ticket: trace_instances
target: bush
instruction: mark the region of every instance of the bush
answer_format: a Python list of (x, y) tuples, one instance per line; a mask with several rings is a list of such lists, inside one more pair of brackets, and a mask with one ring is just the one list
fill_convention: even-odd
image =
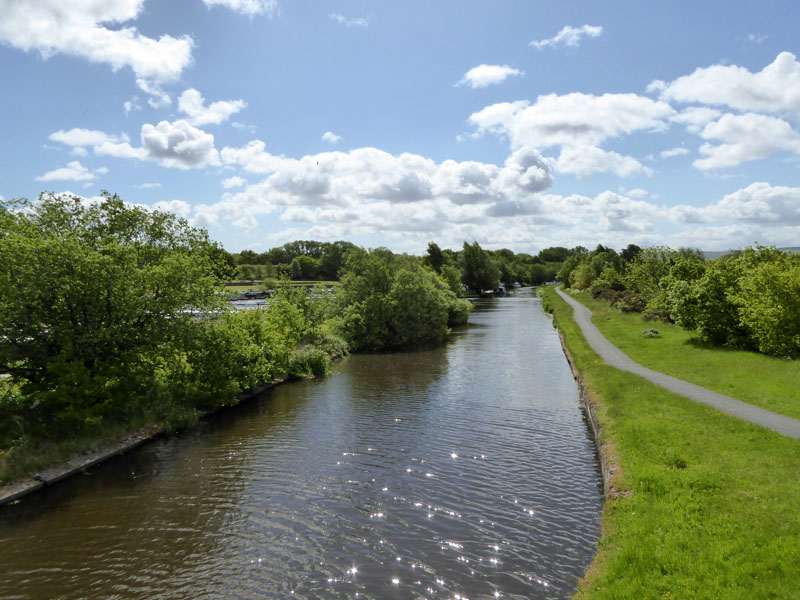
[(304, 348), (294, 352), (290, 358), (287, 370), (287, 375), (289, 379), (303, 379), (322, 376), (326, 375), (330, 370), (331, 360), (327, 354), (321, 350), (313, 348)]
[(386, 249), (379, 249), (368, 252), (362, 249), (351, 249), (346, 256), (345, 269), (337, 295), (341, 308), (340, 313), (330, 321), (335, 332), (347, 341), (351, 349), (371, 351), (433, 345), (443, 342), (448, 332), (448, 324), (464, 323), (472, 305), (463, 300), (459, 300), (446, 283), (431, 270), (412, 257), (396, 256)]

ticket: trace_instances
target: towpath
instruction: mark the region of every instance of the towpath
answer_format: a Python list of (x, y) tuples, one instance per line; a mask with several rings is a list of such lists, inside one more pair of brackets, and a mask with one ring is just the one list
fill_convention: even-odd
[(591, 311), (557, 287), (555, 291), (573, 307), (575, 319), (592, 349), (610, 366), (636, 374), (675, 393), (772, 430), (795, 439), (800, 439), (800, 420), (787, 417), (720, 394), (677, 378), (647, 368), (633, 361), (605, 338), (591, 321)]

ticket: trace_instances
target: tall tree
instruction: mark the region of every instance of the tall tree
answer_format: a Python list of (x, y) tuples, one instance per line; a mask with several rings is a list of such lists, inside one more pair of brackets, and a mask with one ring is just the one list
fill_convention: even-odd
[(427, 250), (427, 254), (425, 257), (425, 263), (438, 273), (441, 273), (442, 266), (445, 262), (445, 258), (439, 246), (435, 242), (431, 241), (428, 245)]
[(486, 251), (481, 248), (477, 241), (471, 245), (464, 241), (462, 256), (463, 265), (462, 272), (462, 281), (472, 292), (479, 293), (488, 290), (494, 290), (498, 286), (500, 279), (500, 271), (498, 267)]
[(101, 203), (87, 204), (75, 197), (44, 195), (36, 202), (0, 203), (0, 332), (0, 372), (9, 373), (26, 397), (35, 397), (38, 405), (48, 406), (53, 419), (66, 423), (77, 413), (76, 406), (97, 405), (108, 409), (124, 407), (130, 393), (146, 394), (147, 382), (173, 357), (193, 326), (187, 308), (205, 309), (216, 305), (215, 278), (225, 267), (225, 259), (203, 230), (195, 229), (173, 215), (131, 206), (106, 192)]

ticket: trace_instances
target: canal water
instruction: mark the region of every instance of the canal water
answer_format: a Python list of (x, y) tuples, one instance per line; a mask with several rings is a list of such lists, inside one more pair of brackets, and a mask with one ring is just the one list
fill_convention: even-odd
[(331, 377), (280, 386), (240, 407), (220, 413), (185, 434), (163, 439), (0, 511), (0, 598), (206, 599), (250, 598), (568, 598), (594, 555), (602, 504), (602, 479), (593, 442), (578, 403), (576, 387), (550, 321), (530, 290), (478, 302), (469, 327), (454, 332), (445, 348), (421, 352), (352, 356), (337, 364)]

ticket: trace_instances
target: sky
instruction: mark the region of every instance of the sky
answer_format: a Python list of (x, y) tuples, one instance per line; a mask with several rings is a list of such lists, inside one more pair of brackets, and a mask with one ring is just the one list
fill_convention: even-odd
[(475, 240), (485, 248), (534, 253), (547, 246), (666, 246), (722, 250), (755, 244), (800, 247), (800, 4), (796, 0), (740, 1), (626, 0), (551, 2), (535, 0), (453, 0), (388, 2), (332, 0), (0, 0), (0, 199), (35, 198), (42, 192), (71, 193), (93, 201), (106, 189), (133, 204), (176, 213), (232, 251), (262, 251), (293, 240), (346, 241), (421, 255), (431, 240), (453, 250)]

